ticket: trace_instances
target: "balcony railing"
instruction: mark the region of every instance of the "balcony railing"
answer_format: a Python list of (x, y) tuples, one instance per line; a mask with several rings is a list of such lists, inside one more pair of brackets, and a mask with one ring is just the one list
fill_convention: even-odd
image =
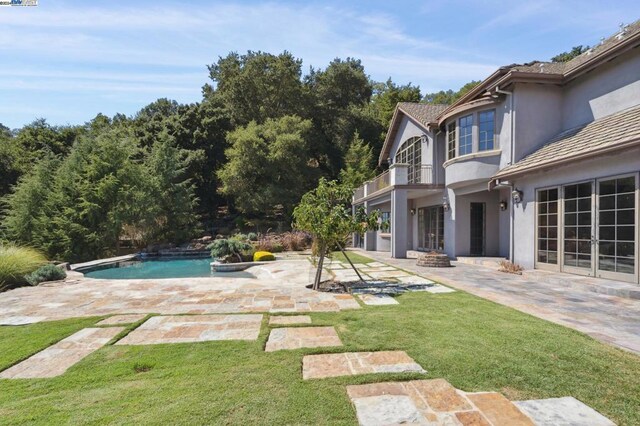
[(421, 165), (414, 168), (407, 165), (396, 165), (373, 179), (365, 183), (354, 191), (354, 201), (363, 199), (393, 185), (420, 184), (433, 184), (433, 169), (431, 165)]
[(379, 191), (385, 188), (390, 186), (390, 172), (391, 171), (387, 170), (373, 179), (373, 180), (364, 184), (367, 186), (367, 195), (369, 195)]

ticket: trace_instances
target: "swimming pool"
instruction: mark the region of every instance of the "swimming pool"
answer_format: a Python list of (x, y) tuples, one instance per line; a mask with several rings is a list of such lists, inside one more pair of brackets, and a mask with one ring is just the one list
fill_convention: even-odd
[(116, 264), (106, 265), (96, 269), (92, 269), (78, 272), (84, 273), (85, 277), (103, 279), (152, 279), (175, 278), (205, 277), (214, 276), (229, 276), (222, 273), (212, 273), (210, 265), (213, 259), (209, 258), (173, 259), (160, 259), (137, 261), (139, 260), (121, 262)]

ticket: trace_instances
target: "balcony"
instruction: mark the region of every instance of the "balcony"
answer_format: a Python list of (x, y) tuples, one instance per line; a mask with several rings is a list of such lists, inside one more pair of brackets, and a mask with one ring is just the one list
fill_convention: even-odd
[(397, 185), (431, 185), (433, 182), (433, 169), (431, 165), (423, 165), (415, 167), (410, 167), (406, 164), (396, 164), (391, 165), (390, 169), (377, 176), (373, 179), (366, 182), (354, 191), (353, 201), (355, 202), (376, 194), (385, 192), (390, 188)]

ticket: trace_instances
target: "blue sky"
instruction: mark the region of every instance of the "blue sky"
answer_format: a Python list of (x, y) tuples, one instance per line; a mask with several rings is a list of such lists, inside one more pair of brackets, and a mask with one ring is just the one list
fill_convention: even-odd
[(275, 53), (288, 50), (304, 61), (304, 71), (310, 66), (325, 67), (332, 58), (352, 56), (362, 60), (372, 79), (418, 84), (423, 93), (458, 87), (470, 80), (484, 78), (501, 65), (538, 59), (545, 60), (578, 44), (593, 44), (616, 31), (620, 22), (628, 23), (640, 18), (640, 1), (515, 1), (479, 0), (455, 1), (433, 0), (409, 2), (405, 1), (275, 1), (271, 2), (249, 1), (87, 1), (41, 0), (38, 7), (0, 7), (0, 122), (14, 129), (41, 116), (53, 124), (78, 124), (89, 120), (100, 112), (110, 115), (120, 112), (130, 115), (157, 98), (166, 97), (182, 102), (194, 102), (200, 100), (201, 86), (209, 80), (206, 66), (231, 51), (260, 50)]

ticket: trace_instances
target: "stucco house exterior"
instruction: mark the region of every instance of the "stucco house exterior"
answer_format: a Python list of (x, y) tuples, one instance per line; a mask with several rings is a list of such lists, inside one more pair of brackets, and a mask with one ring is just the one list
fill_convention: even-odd
[(366, 250), (389, 251), (393, 257), (404, 258), (408, 250), (441, 251), (453, 258), (464, 256), (504, 257), (526, 268), (546, 269), (639, 283), (640, 159), (640, 21), (636, 21), (567, 63), (536, 62), (502, 67), (452, 105), (397, 104), (379, 160), (388, 170), (354, 192), (353, 207), (364, 206), (367, 211), (378, 209), (391, 228), (369, 233), (355, 242)]

